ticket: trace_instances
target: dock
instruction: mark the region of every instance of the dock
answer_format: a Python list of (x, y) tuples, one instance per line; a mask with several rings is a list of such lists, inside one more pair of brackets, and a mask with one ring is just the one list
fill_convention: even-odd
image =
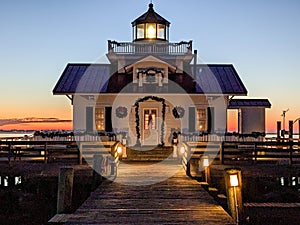
[(235, 224), (227, 213), (201, 186), (198, 182), (186, 176), (186, 173), (182, 167), (181, 163), (176, 161), (168, 161), (163, 163), (157, 163), (153, 164), (147, 163), (120, 163), (117, 177), (112, 181), (107, 180), (97, 188), (83, 204), (72, 214), (65, 214), (57, 215), (48, 222), (51, 224), (55, 222), (72, 225), (79, 224), (103, 224), (107, 225), (118, 224), (127, 225), (138, 224), (142, 225), (151, 224), (215, 224)]

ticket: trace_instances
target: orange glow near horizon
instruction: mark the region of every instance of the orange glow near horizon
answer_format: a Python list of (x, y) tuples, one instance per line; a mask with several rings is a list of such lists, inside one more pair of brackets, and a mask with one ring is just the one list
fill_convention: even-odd
[(0, 126), (0, 129), (3, 130), (72, 130), (73, 128), (72, 122), (64, 122), (50, 123), (46, 123), (40, 122), (42, 123), (28, 123), (12, 124)]

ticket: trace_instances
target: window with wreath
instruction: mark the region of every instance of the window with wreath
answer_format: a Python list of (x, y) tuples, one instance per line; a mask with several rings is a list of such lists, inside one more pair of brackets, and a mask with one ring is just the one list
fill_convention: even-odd
[(197, 109), (197, 122), (198, 130), (203, 131), (207, 130), (206, 129), (206, 109)]

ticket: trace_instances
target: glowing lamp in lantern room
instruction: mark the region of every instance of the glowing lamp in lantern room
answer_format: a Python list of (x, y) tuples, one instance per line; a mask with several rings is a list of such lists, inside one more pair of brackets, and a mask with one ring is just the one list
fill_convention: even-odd
[(133, 40), (136, 41), (155, 40), (159, 41), (168, 42), (169, 36), (169, 30), (170, 22), (165, 19), (157, 13), (154, 11), (154, 7), (152, 3), (151, 4), (150, 2), (148, 11), (142, 15), (132, 22), (133, 32)]

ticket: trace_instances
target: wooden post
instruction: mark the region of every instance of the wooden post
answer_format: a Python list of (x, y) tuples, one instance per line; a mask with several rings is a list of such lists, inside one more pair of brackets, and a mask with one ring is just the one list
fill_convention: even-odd
[(225, 142), (222, 142), (220, 150), (220, 160), (222, 166), (224, 163), (224, 148)]
[(71, 211), (72, 203), (72, 195), (73, 185), (74, 169), (71, 167), (62, 167), (59, 172), (58, 187), (57, 206), (57, 214), (66, 213)]
[(299, 138), (298, 136), (298, 141), (300, 141), (300, 118), (298, 121), (298, 132)]
[(279, 140), (281, 136), (281, 132), (280, 134), (281, 130), (281, 121), (277, 121), (277, 140)]
[(292, 163), (293, 159), (292, 161), (293, 157), (293, 121), (289, 121), (289, 143), (290, 157), (289, 164), (292, 165), (293, 161)]
[(242, 221), (243, 223), (243, 211), (242, 190), (242, 179), (241, 170), (239, 169), (225, 169), (225, 180), (227, 196), (228, 206), (229, 209), (232, 217), (237, 224), (241, 224)]
[(254, 144), (254, 162), (252, 163), (256, 164), (257, 162), (258, 151), (257, 148), (256, 144)]
[(48, 160), (48, 155), (47, 142), (46, 142), (44, 146), (44, 163), (47, 164)]
[(289, 123), (289, 138), (291, 142), (293, 138), (293, 121), (290, 120)]
[(13, 155), (12, 147), (10, 143), (8, 146), (8, 158), (9, 164), (11, 162), (11, 158)]
[(191, 177), (191, 169), (190, 160), (191, 156), (190, 151), (190, 147), (188, 146), (186, 150), (186, 159), (187, 163), (186, 168), (186, 175), (190, 177)]
[(83, 152), (83, 144), (84, 143), (80, 142), (78, 152), (78, 164), (81, 165), (82, 165), (83, 161), (82, 150)]
[(94, 189), (99, 186), (99, 185), (101, 182), (102, 178), (101, 174), (102, 172), (103, 156), (100, 154), (95, 154), (93, 157), (93, 187)]

